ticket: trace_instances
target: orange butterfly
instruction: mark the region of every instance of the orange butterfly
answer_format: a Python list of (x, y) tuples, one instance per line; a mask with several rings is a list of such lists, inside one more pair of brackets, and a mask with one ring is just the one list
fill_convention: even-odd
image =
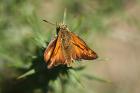
[[(61, 65), (60, 64), (69, 66), (73, 61), (74, 60), (78, 60), (83, 59), (88, 60), (92, 60), (97, 58), (97, 54), (87, 46), (85, 42), (80, 38), (69, 30), (66, 24), (62, 23), (61, 23), (57, 26), (56, 31), (57, 29), (57, 37), (55, 39), (50, 42), (44, 53), (44, 59), (47, 64), (48, 64), (48, 68), (53, 68), (55, 66)], [(48, 22), (45, 20), (44, 20), (44, 21)]]

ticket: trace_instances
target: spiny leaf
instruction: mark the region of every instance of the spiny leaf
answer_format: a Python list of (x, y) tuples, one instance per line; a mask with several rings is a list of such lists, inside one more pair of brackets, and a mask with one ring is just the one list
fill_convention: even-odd
[(93, 76), (86, 74), (84, 74), (85, 77), (89, 79), (99, 81), (105, 83), (111, 83), (111, 81), (109, 80), (104, 79), (100, 77), (93, 75), (95, 76), (91, 75)]
[(17, 78), (18, 79), (20, 79), (26, 77), (35, 73), (35, 70), (33, 69), (31, 70), (30, 70)]

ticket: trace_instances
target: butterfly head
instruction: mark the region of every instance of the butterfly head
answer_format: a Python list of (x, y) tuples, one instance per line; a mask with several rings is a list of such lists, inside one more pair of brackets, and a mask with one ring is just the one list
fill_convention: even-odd
[(59, 23), (61, 24), (58, 24), (56, 28), (57, 33), (58, 35), (59, 31), (63, 31), (68, 30), (67, 25), (63, 23)]

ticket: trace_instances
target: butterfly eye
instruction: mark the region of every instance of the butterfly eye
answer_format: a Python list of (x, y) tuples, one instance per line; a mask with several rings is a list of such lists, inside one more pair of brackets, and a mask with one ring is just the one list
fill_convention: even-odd
[(57, 34), (57, 36), (60, 30), (60, 27), (56, 27)]

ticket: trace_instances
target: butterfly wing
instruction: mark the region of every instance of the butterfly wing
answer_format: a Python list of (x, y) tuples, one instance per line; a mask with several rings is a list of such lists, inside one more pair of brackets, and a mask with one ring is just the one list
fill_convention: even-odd
[(75, 33), (70, 32), (71, 38), (72, 48), (73, 46), (72, 54), (72, 58), (76, 60), (83, 59), (88, 60), (92, 60), (97, 58), (97, 54), (87, 46), (85, 42), (79, 37), (74, 34)]
[(56, 44), (57, 38), (53, 40), (49, 43), (49, 44), (44, 53), (44, 58), (45, 62), (48, 62), (49, 61), (54, 50)]
[(44, 54), (45, 63), (46, 61), (48, 64), (48, 68), (53, 68), (51, 67), (56, 66), (60, 64), (65, 64), (65, 60), (66, 60), (63, 54), (62, 43), (61, 45), (62, 41), (61, 43), (61, 39), (62, 38), (58, 37), (53, 41), (52, 41), (46, 50)]

